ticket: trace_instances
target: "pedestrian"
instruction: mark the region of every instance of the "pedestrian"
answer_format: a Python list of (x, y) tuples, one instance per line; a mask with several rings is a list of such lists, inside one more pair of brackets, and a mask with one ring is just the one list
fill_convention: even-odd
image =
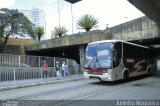
[(65, 67), (65, 62), (63, 62), (62, 65), (62, 74), (65, 78), (66, 74), (66, 73), (65, 70), (66, 72)]
[(56, 75), (57, 79), (60, 79), (61, 75), (59, 63), (57, 60), (56, 65)]
[(66, 65), (64, 61), (62, 64), (62, 69), (63, 75), (65, 78), (68, 74), (69, 75), (68, 67), (67, 63)]
[(78, 71), (79, 67), (77, 63), (78, 62), (74, 62), (74, 66), (75, 74), (78, 75)]
[(48, 75), (48, 64), (46, 60), (44, 60), (43, 63), (43, 77), (46, 77), (47, 79)]
[(69, 75), (70, 74), (68, 69), (68, 65), (66, 63), (65, 68), (66, 75)]

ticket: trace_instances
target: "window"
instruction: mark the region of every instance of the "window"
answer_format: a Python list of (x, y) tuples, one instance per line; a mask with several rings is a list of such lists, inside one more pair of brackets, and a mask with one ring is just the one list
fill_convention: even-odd
[(122, 54), (122, 44), (120, 42), (116, 42), (118, 43), (115, 43), (113, 51), (113, 67), (118, 67), (119, 63), (120, 65)]

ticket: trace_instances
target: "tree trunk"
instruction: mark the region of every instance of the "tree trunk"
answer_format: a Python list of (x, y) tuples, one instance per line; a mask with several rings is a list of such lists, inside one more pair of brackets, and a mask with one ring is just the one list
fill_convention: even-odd
[(89, 31), (90, 31), (91, 28), (86, 28), (87, 33)]
[(38, 35), (38, 41), (42, 40), (41, 39), (41, 35)]
[(8, 33), (8, 36), (7, 34), (4, 41), (0, 46), (0, 53), (2, 53), (4, 51), (9, 38), (10, 33), (9, 35)]

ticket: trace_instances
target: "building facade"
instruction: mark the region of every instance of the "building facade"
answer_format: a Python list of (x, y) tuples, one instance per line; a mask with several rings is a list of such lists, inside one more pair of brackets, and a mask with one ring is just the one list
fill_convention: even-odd
[(46, 22), (45, 13), (42, 9), (36, 8), (31, 9), (33, 10), (19, 10), (19, 12), (21, 12), (26, 16), (27, 16), (28, 19), (34, 24), (35, 24), (36, 27), (40, 27), (44, 28), (44, 36), (40, 39), (45, 39), (46, 37)]

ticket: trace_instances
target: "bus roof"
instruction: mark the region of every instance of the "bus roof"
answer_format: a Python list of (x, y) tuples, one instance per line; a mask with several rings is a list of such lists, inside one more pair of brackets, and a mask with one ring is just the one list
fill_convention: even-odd
[(145, 48), (150, 48), (145, 46), (144, 46), (133, 43), (122, 40), (104, 40), (100, 41), (97, 41), (89, 43), (90, 44), (105, 43), (106, 42), (114, 42), (112, 43), (118, 42), (127, 43), (128, 44), (137, 46)]

